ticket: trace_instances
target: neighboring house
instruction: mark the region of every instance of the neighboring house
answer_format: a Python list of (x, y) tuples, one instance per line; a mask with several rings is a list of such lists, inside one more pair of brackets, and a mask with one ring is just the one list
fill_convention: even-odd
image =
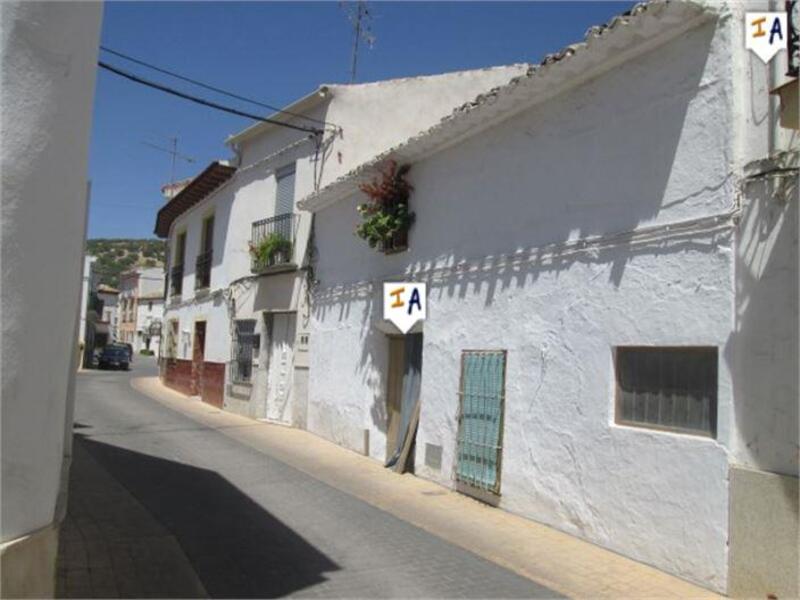
[[(133, 347), (134, 354), (143, 349), (149, 348), (153, 337), (159, 337), (143, 329), (144, 325), (140, 321), (140, 316), (152, 314), (152, 306), (156, 305), (158, 311), (162, 310), (163, 302), (158, 302), (155, 298), (163, 298), (164, 288), (164, 269), (160, 267), (135, 267), (121, 274), (120, 279), (120, 290), (118, 298), (118, 316), (119, 342), (129, 344)], [(140, 309), (140, 304), (144, 304), (144, 310)]]
[(97, 293), (98, 297), (103, 303), (102, 316), (101, 321), (107, 325), (109, 333), (109, 341), (117, 341), (118, 337), (118, 320), (117, 310), (119, 290), (104, 284), (100, 284), (97, 288)]
[(84, 256), (81, 291), (80, 316), (78, 331), (78, 342), (81, 355), (80, 366), (87, 367), (92, 366), (92, 358), (95, 345), (95, 324), (101, 318), (97, 311), (99, 307), (97, 300), (96, 291), (98, 281), (98, 277), (93, 266), (97, 259), (93, 256)]
[(88, 206), (88, 151), (102, 9), (102, 3), (33, 3), (25, 1), (0, 2), (2, 105), (2, 215), (0, 219), (2, 247), (2, 280), (0, 287), (2, 311), (2, 382), (0, 407), (2, 474), (0, 484), (0, 588), (3, 598), (54, 598), (59, 529), (66, 510), (72, 443), (75, 367), (79, 362), (78, 342), (82, 307), (81, 281)]
[(164, 300), (163, 291), (140, 295), (137, 302), (136, 331), (137, 344), (134, 348), (138, 351), (145, 350), (152, 351), (157, 357), (159, 354), (162, 324), (164, 312)]
[[(783, 82), (781, 63), (769, 70), (744, 46), (744, 6), (717, 9), (688, 2), (652, 2), (587, 33), (586, 41), (549, 56), (529, 73), (457, 110), (449, 118), (372, 159), (298, 203), (315, 214), (312, 311), (308, 327), (310, 364), (307, 430), (391, 464), (401, 446), (411, 451), (406, 465), (419, 475), (718, 591), (747, 596), (797, 597), (798, 339), (797, 131), (781, 129), (768, 91)], [(390, 159), (409, 167), (410, 209), (417, 216), (401, 248), (381, 254), (353, 235), (365, 197), (358, 186), (374, 179)], [(383, 318), (382, 283), (389, 281), (427, 282), (427, 319), (405, 336)]]
[(272, 117), (290, 127), (260, 122), (228, 140), (237, 160), (214, 162), (163, 206), (157, 217), (156, 235), (168, 238), (168, 292), (164, 323), (163, 377), (166, 384), (184, 392), (201, 396), (204, 401), (252, 417), (304, 428), (306, 418), (308, 365), (308, 279), (312, 274), (311, 216), (296, 209), (295, 201), (363, 161), (437, 122), (457, 105), (525, 73), (527, 65), (510, 66), (364, 84), (323, 86)]

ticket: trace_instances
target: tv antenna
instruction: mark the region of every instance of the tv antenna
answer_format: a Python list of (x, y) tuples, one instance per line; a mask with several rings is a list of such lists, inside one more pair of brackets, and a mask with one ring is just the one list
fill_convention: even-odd
[(374, 46), (376, 39), (371, 30), (372, 15), (366, 1), (362, 0), (357, 0), (354, 7), (345, 5), (343, 2), (339, 4), (346, 11), (348, 18), (352, 25), (354, 34), (351, 60), (350, 79), (350, 83), (354, 83), (356, 79), (358, 53), (360, 42), (364, 41), (370, 50)]
[(176, 160), (179, 159), (189, 163), (195, 163), (196, 159), (178, 152), (178, 143), (179, 139), (177, 136), (167, 137), (166, 139), (171, 142), (170, 148), (166, 148), (146, 141), (141, 141), (142, 144), (157, 150), (167, 153), (171, 155), (171, 161), (169, 185), (171, 189), (175, 182), (175, 174)]

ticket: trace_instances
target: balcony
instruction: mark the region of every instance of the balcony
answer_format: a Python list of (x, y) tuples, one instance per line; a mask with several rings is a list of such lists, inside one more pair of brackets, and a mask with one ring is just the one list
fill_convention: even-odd
[(250, 247), (251, 260), (251, 272), (258, 274), (295, 269), (294, 254), (295, 230), (296, 223), (295, 214), (288, 213), (257, 221), (252, 224)]
[(169, 273), (170, 295), (173, 298), (180, 297), (182, 293), (183, 275), (183, 264), (173, 266)]
[(208, 250), (199, 254), (196, 259), (195, 282), (195, 290), (206, 289), (210, 287), (210, 279), (213, 254), (213, 250)]

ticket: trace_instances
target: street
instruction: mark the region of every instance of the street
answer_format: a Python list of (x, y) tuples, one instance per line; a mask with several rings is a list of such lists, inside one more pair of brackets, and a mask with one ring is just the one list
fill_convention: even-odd
[(130, 378), (156, 375), (155, 360), (136, 356), (130, 372), (90, 371), (77, 375), (74, 459), (71, 476), (69, 508), (59, 555), (59, 596), (272, 597), (291, 595), (312, 597), (552, 597), (558, 594), (441, 539), (371, 505), (168, 408), (131, 388)]

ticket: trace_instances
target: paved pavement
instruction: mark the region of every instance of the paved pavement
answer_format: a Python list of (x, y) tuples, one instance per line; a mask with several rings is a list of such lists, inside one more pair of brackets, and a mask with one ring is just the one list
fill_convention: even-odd
[[(233, 420), (227, 430), (209, 426), (169, 408), (130, 387), (130, 377), (155, 374), (155, 361), (137, 356), (132, 372), (87, 372), (79, 375), (76, 399), (76, 437), (69, 506), (59, 554), (59, 596), (88, 597), (199, 597), (273, 597), (291, 595), (306, 597), (502, 597), (507, 598), (554, 597), (559, 594), (442, 539), (282, 461), (236, 440), (229, 429), (249, 426)], [(218, 410), (202, 405), (203, 412), (214, 413)]]

